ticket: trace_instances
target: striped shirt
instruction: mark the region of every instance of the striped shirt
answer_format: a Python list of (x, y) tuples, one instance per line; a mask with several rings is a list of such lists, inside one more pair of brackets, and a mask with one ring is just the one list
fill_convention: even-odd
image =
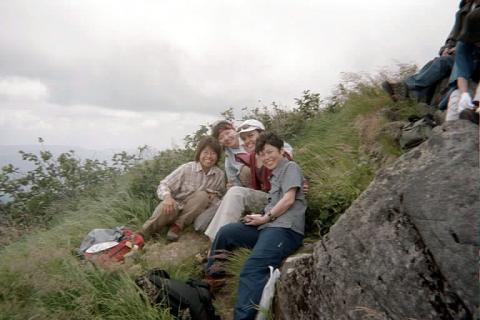
[(192, 161), (180, 166), (161, 181), (157, 189), (157, 194), (160, 200), (164, 200), (165, 196), (169, 194), (178, 202), (179, 209), (183, 208), (186, 198), (188, 197), (196, 191), (206, 191), (217, 194), (219, 199), (225, 191), (225, 176), (223, 171), (216, 166), (212, 167), (207, 174), (205, 174), (199, 162)]

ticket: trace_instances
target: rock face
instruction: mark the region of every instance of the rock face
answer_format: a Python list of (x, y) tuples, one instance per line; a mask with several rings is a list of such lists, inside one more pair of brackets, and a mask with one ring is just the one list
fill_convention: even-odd
[(277, 284), (275, 307), (277, 319), (447, 319), (473, 319), (476, 313), (479, 294), (478, 271), (478, 248), (476, 225), (480, 211), (479, 194), (479, 170), (478, 127), (464, 120), (457, 120), (436, 128), (432, 137), (421, 145), (400, 157), (394, 164), (378, 173), (373, 182), (341, 217), (326, 236), (315, 245), (313, 254), (297, 258), (283, 266), (282, 275)]

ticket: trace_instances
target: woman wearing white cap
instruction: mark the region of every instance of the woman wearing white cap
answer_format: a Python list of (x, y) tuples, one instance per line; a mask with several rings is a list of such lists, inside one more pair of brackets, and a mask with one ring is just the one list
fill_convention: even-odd
[[(239, 221), (245, 212), (259, 212), (264, 208), (267, 203), (268, 192), (270, 188), (270, 184), (268, 180), (270, 172), (256, 156), (255, 151), (255, 144), (257, 139), (261, 132), (265, 131), (265, 127), (260, 121), (253, 119), (248, 119), (241, 124), (238, 128), (238, 132), (242, 141), (241, 146), (248, 154), (239, 153), (234, 156), (237, 163), (244, 163), (242, 177), (244, 185), (248, 183), (248, 187), (244, 187), (237, 185), (230, 187), (222, 200), (213, 218), (205, 232), (206, 235), (213, 241), (219, 229), (226, 224)], [(284, 142), (285, 157), (291, 160), (293, 155), (293, 149), (288, 143)]]
[[(243, 144), (244, 149), (248, 152), (248, 160), (243, 157), (237, 156), (237, 161), (241, 161), (247, 165), (249, 169), (248, 173), (243, 173), (243, 179), (248, 179), (249, 181), (248, 185), (243, 185), (257, 190), (261, 190), (266, 192), (270, 189), (268, 180), (269, 170), (264, 167), (262, 162), (256, 157), (255, 146), (257, 140), (259, 136), (265, 129), (264, 125), (259, 121), (255, 119), (247, 119), (237, 129)], [(284, 142), (284, 156), (290, 160), (293, 158), (293, 149), (288, 143)]]

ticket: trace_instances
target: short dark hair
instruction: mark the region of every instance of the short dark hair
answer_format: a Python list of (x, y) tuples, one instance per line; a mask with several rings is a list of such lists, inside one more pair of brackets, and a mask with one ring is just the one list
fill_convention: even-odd
[(232, 123), (226, 120), (220, 120), (213, 124), (211, 129), (212, 133), (211, 135), (215, 138), (218, 139), (219, 136), (221, 132), (222, 131), (232, 129), (230, 130), (235, 130), (235, 129)]
[(266, 144), (267, 144), (271, 145), (275, 147), (279, 150), (283, 148), (284, 144), (283, 140), (278, 137), (275, 133), (271, 132), (262, 132), (258, 138), (256, 142), (255, 149), (255, 151), (257, 154), (261, 152), (264, 148)]
[(201, 139), (197, 145), (197, 147), (195, 153), (195, 161), (199, 162), (201, 152), (207, 147), (208, 147), (212, 148), (217, 155), (217, 159), (215, 163), (216, 164), (217, 164), (221, 156), (222, 150), (222, 148), (217, 139), (211, 136), (206, 136)]

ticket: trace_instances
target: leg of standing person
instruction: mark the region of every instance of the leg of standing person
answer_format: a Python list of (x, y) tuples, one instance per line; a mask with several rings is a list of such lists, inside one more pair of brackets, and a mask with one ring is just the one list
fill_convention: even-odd
[(443, 96), (439, 104), (439, 109), (444, 110), (447, 108), (450, 95), (456, 89), (457, 83), (457, 79), (460, 77), (466, 79), (470, 79), (474, 71), (480, 55), (480, 49), (473, 44), (465, 43), (460, 40), (457, 44), (456, 49), (455, 61), (449, 80), (449, 89), (447, 93)]
[(279, 267), (284, 258), (296, 251), (301, 246), (303, 239), (303, 235), (286, 228), (272, 228), (260, 229), (256, 243), (250, 255), (241, 270), (234, 314), (234, 319), (238, 320), (253, 319), (258, 311), (254, 308), (259, 304), (263, 290), (269, 276), (269, 265), (275, 268)]

